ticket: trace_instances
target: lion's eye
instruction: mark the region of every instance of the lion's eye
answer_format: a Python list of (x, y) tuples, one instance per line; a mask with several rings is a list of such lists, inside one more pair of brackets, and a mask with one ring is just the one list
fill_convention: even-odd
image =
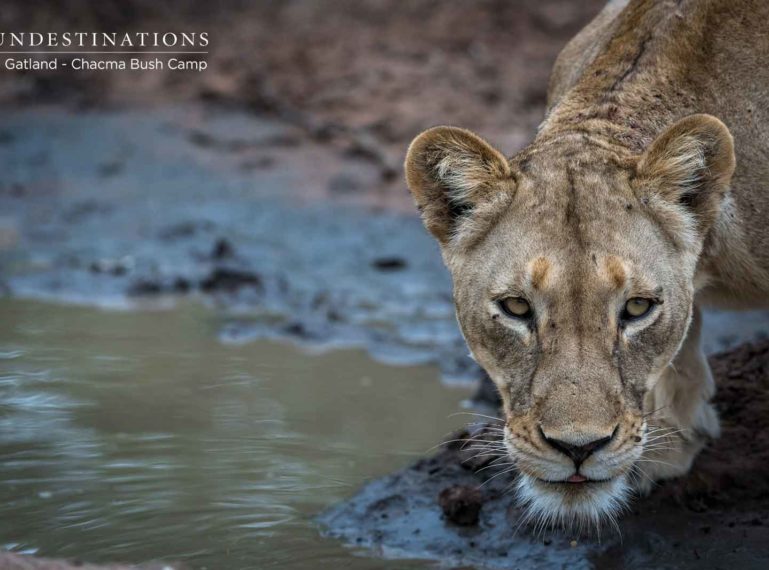
[(628, 320), (637, 319), (644, 316), (649, 313), (653, 305), (653, 303), (648, 299), (638, 297), (636, 298), (631, 298), (626, 302), (623, 313), (623, 318)]
[(531, 308), (529, 304), (525, 299), (518, 297), (508, 297), (500, 301), (499, 304), (502, 310), (508, 315), (517, 318), (528, 318), (531, 314)]

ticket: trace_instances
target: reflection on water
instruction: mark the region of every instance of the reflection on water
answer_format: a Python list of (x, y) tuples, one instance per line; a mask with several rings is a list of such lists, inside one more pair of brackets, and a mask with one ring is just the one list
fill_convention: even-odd
[(466, 394), (441, 387), (432, 368), (390, 368), (374, 363), (361, 353), (342, 351), (311, 357), (285, 345), (262, 343), (229, 347), (214, 340), (221, 324), (213, 313), (193, 304), (168, 312), (120, 313), (2, 300), (0, 311), (0, 548), (94, 561), (184, 560), (196, 568), (225, 569), (266, 568), (339, 568), (424, 567), (423, 563), (385, 562), (360, 557), (319, 536), (311, 518), (325, 506), (348, 495), (365, 480), (405, 464), (465, 420), (451, 415)]

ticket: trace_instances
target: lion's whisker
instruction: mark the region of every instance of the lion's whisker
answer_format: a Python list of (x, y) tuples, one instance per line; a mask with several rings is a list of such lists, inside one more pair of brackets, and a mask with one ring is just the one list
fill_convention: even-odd
[(493, 416), (478, 413), (474, 412), (460, 411), (462, 412), (455, 412), (447, 417), (455, 417), (459, 415), (468, 415), (486, 418), (492, 420), (497, 421), (501, 423), (505, 423), (503, 419)]
[(501, 472), (494, 475), (485, 481), (478, 487), (479, 489), (498, 477), (512, 472), (516, 470), (514, 466), (510, 468), (502, 471)]

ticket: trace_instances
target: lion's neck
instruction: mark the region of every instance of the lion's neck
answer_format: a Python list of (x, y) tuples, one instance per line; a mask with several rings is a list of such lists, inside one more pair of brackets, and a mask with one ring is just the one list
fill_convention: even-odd
[(581, 131), (623, 147), (633, 154), (640, 154), (664, 128), (686, 115), (703, 111), (698, 103), (703, 88), (697, 86), (695, 65), (696, 57), (704, 40), (703, 27), (697, 24), (706, 12), (704, 3), (689, 3), (686, 8), (687, 14), (685, 19), (663, 2), (641, 1), (628, 6), (623, 13), (617, 28), (603, 50), (582, 69), (578, 79), (549, 112), (540, 129), (540, 136), (549, 137), (565, 131)]

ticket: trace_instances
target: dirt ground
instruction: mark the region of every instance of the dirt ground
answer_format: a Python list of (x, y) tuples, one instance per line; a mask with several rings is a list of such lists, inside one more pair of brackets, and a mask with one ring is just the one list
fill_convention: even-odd
[(474, 3), (449, 0), (331, 0), (211, 3), (189, 0), (162, 5), (144, 0), (93, 2), (76, 0), (66, 13), (59, 2), (42, 2), (32, 7), (23, 2), (8, 2), (0, 16), (3, 29), (94, 29), (148, 29), (208, 31), (211, 39), (208, 71), (201, 73), (116, 72), (98, 73), (63, 71), (53, 74), (18, 72), (12, 81), (7, 71), (0, 89), (0, 103), (24, 105), (68, 101), (81, 107), (106, 106), (140, 106), (187, 102), (239, 107), (261, 116), (275, 117), (301, 127), (307, 136), (333, 146), (348, 157), (374, 164), (381, 174), (376, 184), (357, 185), (355, 192), (390, 194), (389, 206), (412, 207), (399, 174), (406, 145), (420, 130), (436, 124), (451, 123), (477, 130), (511, 154), (530, 139), (543, 114), (548, 75), (558, 51), (600, 8), (604, 0), (480, 0)]
[(604, 528), (601, 536), (579, 536), (557, 531), (518, 528), (521, 514), (509, 489), (514, 475), (498, 475), (501, 469), (489, 468), (493, 457), (474, 457), (479, 452), (466, 442), (467, 437), (495, 439), (494, 433), (482, 425), (455, 435), (444, 450), (404, 470), (369, 484), (348, 502), (331, 509), (320, 518), (329, 533), (353, 545), (366, 546), (384, 555), (437, 559), (456, 566), (475, 565), (492, 568), (547, 568), (552, 567), (689, 569), (712, 568), (760, 569), (769, 567), (769, 439), (764, 428), (769, 407), (769, 341), (748, 344), (710, 358), (719, 389), (715, 402), (722, 421), (723, 435), (704, 450), (687, 477), (659, 484), (649, 497), (635, 499), (619, 523), (619, 529)]

